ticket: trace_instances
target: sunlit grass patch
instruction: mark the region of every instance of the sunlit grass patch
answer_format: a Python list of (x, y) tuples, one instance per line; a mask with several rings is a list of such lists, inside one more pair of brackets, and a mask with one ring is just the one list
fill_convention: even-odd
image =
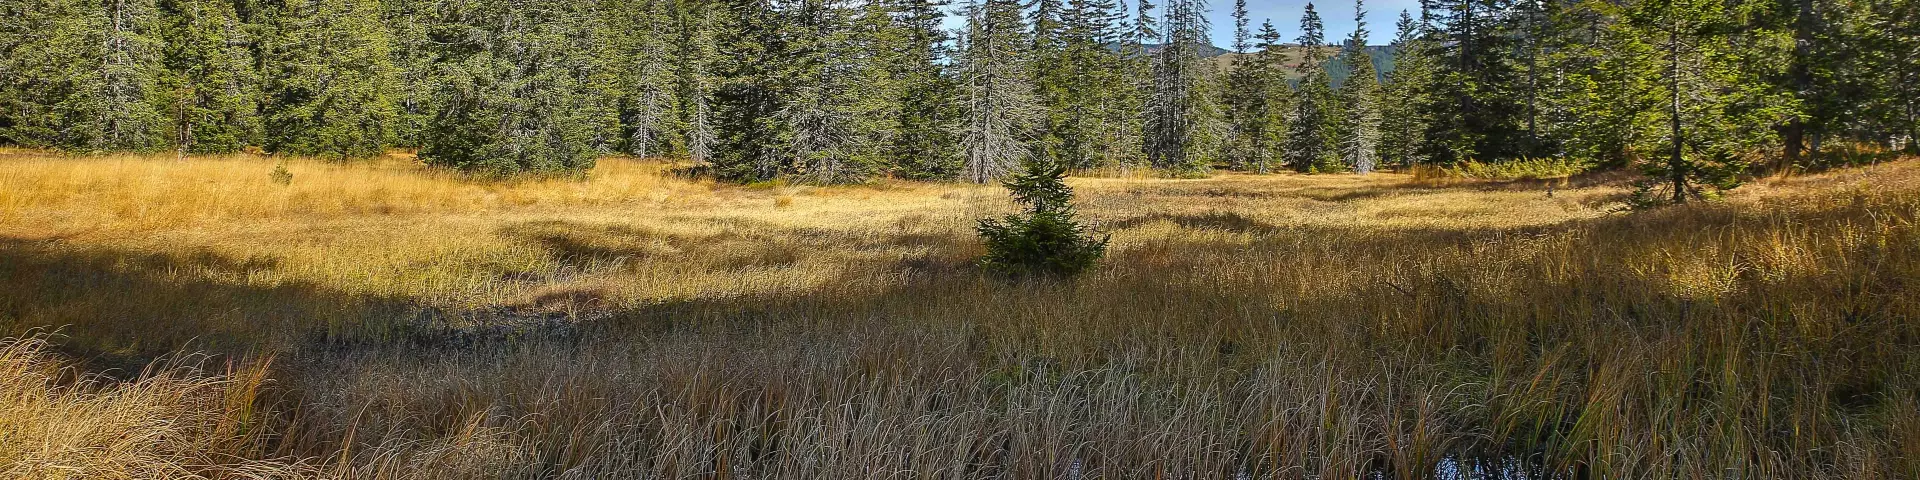
[(999, 478), (1286, 476), (1426, 478), (1463, 465), (1605, 478), (1719, 475), (1904, 478), (1915, 472), (1908, 446), (1920, 433), (1913, 390), (1920, 387), (1920, 294), (1920, 163), (1905, 160), (1856, 169), (1759, 179), (1719, 200), (1632, 214), (1616, 211), (1626, 187), (1604, 175), (1550, 182), (1473, 180), (1423, 184), (1413, 175), (1217, 174), (1208, 179), (1071, 178), (1082, 218), (1114, 238), (1105, 259), (1077, 279), (1009, 280), (980, 274), (975, 220), (1013, 210), (1000, 187), (889, 181), (850, 186), (732, 186), (675, 177), (665, 162), (608, 158), (583, 178), (484, 183), (427, 169), (402, 158), (346, 164), (289, 159), (290, 184), (273, 184), (265, 158), (56, 158), (17, 153), (0, 166), (0, 335), (65, 325), (57, 350), (91, 366), (137, 366), (183, 347), (225, 354), (279, 354), (271, 375), (288, 433), (247, 458), (302, 458), (339, 478), (501, 476), (670, 477), (710, 475), (720, 468), (758, 478), (850, 478), (885, 472)]

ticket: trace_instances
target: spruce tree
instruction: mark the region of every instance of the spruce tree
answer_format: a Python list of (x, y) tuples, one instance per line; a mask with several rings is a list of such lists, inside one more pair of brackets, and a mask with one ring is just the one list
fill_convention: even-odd
[(1558, 47), (1564, 36), (1553, 18), (1559, 7), (1559, 0), (1514, 0), (1507, 22), (1516, 24), (1507, 28), (1513, 32), (1508, 35), (1517, 38), (1513, 62), (1519, 71), (1516, 88), (1522, 97), (1521, 112), (1524, 136), (1519, 138), (1524, 142), (1515, 153), (1523, 157), (1536, 156), (1554, 150), (1548, 141), (1550, 133), (1541, 121), (1541, 102), (1543, 77), (1541, 57), (1549, 51)]
[(0, 12), (8, 20), (0, 25), (0, 136), (14, 144), (79, 151), (150, 150), (162, 146), (166, 136), (160, 87), (164, 44), (159, 37), (162, 22), (153, 0), (99, 1), (49, 0), (41, 2), (5, 2)]
[(439, 55), (444, 75), (436, 86), (433, 123), (420, 154), (426, 162), (485, 175), (540, 174), (571, 174), (589, 169), (615, 136), (619, 118), (608, 100), (612, 92), (603, 60), (619, 58), (593, 33), (600, 30), (591, 5), (557, 0), (531, 0), (522, 4), (471, 3), (444, 10), (443, 25), (463, 25), (460, 36), (448, 38)]
[(1003, 182), (1015, 201), (1024, 207), (1022, 214), (1008, 215), (1000, 219), (981, 219), (976, 229), (986, 245), (987, 253), (980, 261), (981, 266), (990, 272), (1017, 277), (1039, 276), (1054, 277), (1071, 276), (1093, 266), (1104, 253), (1110, 236), (1096, 236), (1078, 221), (1072, 203), (1072, 189), (1064, 183), (1067, 168), (1039, 159), (1026, 161), (1024, 170)]
[(1258, 140), (1264, 146), (1259, 156), (1266, 161), (1259, 166), (1258, 172), (1267, 173), (1273, 167), (1282, 165), (1282, 151), (1290, 126), (1289, 120), (1293, 111), (1293, 106), (1289, 101), (1293, 97), (1287, 77), (1288, 63), (1291, 59), (1287, 53), (1281, 36), (1269, 20), (1264, 20), (1259, 35), (1260, 51), (1254, 56), (1267, 94), (1263, 95), (1265, 120), (1260, 126)]
[(856, 10), (834, 0), (802, 0), (794, 14), (798, 35), (794, 40), (791, 98), (775, 117), (785, 125), (783, 140), (799, 176), (813, 183), (844, 183), (862, 180), (878, 167), (876, 147), (890, 141), (892, 124), (879, 121), (891, 115), (892, 81), (884, 75), (883, 64), (869, 54), (885, 50), (875, 46), (873, 34), (887, 31), (883, 22), (866, 28), (854, 28)]
[(897, 103), (900, 109), (895, 119), (895, 135), (886, 152), (893, 162), (894, 173), (907, 178), (926, 179), (952, 178), (959, 173), (958, 128), (958, 85), (947, 70), (946, 63), (951, 51), (949, 35), (941, 26), (946, 0), (896, 0), (895, 14), (902, 36), (892, 75), (898, 80)]
[(1880, 98), (1886, 101), (1886, 120), (1893, 134), (1904, 139), (1903, 152), (1912, 155), (1920, 155), (1920, 0), (1889, 0), (1884, 8), (1883, 35), (1877, 43), (1881, 66), (1887, 74), (1881, 77)]
[(1202, 63), (1201, 50), (1207, 46), (1208, 27), (1202, 0), (1171, 0), (1166, 11), (1162, 45), (1153, 57), (1153, 87), (1147, 101), (1144, 139), (1148, 160), (1156, 167), (1178, 175), (1202, 173), (1208, 168), (1215, 145), (1210, 144), (1218, 118), (1212, 118), (1214, 106), (1208, 93), (1209, 67)]
[(791, 170), (784, 123), (775, 116), (784, 109), (789, 98), (791, 57), (788, 19), (781, 15), (769, 0), (726, 0), (719, 3), (726, 21), (715, 33), (717, 58), (713, 68), (715, 83), (709, 102), (715, 134), (713, 165), (716, 174), (722, 179), (747, 182), (771, 180)]
[(1051, 159), (1067, 158), (1069, 163), (1078, 163), (1087, 142), (1084, 133), (1078, 129), (1085, 126), (1074, 119), (1075, 99), (1073, 93), (1081, 86), (1075, 85), (1072, 70), (1065, 64), (1070, 61), (1066, 28), (1062, 18), (1067, 12), (1061, 0), (1033, 0), (1029, 20), (1031, 45), (1027, 48), (1036, 95), (1044, 111), (1031, 146), (1038, 156)]
[(428, 125), (431, 120), (432, 94), (440, 73), (435, 62), (436, 49), (433, 14), (441, 0), (382, 0), (383, 20), (390, 33), (391, 45), (389, 50), (394, 71), (393, 96), (395, 120), (392, 129), (392, 144), (399, 147), (418, 148), (423, 144)]
[(154, 148), (163, 142), (163, 118), (157, 104), (163, 101), (159, 89), (163, 43), (159, 34), (161, 23), (160, 12), (154, 0), (117, 0), (104, 3), (104, 47), (101, 71), (98, 137), (92, 146), (99, 150), (145, 150)]
[(1259, 101), (1264, 99), (1264, 93), (1257, 90), (1253, 73), (1258, 72), (1250, 67), (1253, 63), (1247, 56), (1250, 38), (1245, 0), (1236, 0), (1231, 15), (1234, 26), (1231, 62), (1227, 68), (1220, 100), (1228, 127), (1223, 154), (1230, 168), (1247, 169), (1254, 164), (1252, 142), (1246, 135), (1248, 129), (1247, 120)]
[(679, 122), (684, 128), (685, 149), (688, 157), (697, 164), (706, 165), (712, 159), (717, 138), (710, 101), (717, 81), (713, 68), (718, 58), (717, 35), (722, 24), (720, 17), (724, 12), (708, 0), (681, 0), (671, 9), (677, 34), (676, 48), (678, 93), (674, 96), (679, 103), (675, 111), (680, 115)]
[(1522, 124), (1525, 108), (1511, 55), (1517, 49), (1511, 44), (1516, 37), (1501, 21), (1508, 9), (1505, 0), (1430, 0), (1435, 21), (1433, 33), (1436, 41), (1431, 50), (1435, 61), (1434, 100), (1422, 114), (1431, 118), (1422, 154), (1438, 163), (1452, 163), (1473, 160), (1501, 160), (1524, 155), (1529, 144)]
[(1235, 54), (1246, 54), (1250, 44), (1249, 18), (1245, 0), (1235, 0), (1231, 13), (1234, 24), (1234, 32), (1232, 48)]
[(1325, 44), (1323, 23), (1312, 4), (1308, 3), (1301, 21), (1302, 34), (1297, 40), (1303, 51), (1303, 74), (1295, 91), (1281, 153), (1282, 162), (1300, 172), (1327, 172), (1342, 169), (1341, 163), (1332, 134), (1333, 124), (1329, 114), (1333, 107), (1334, 97), (1321, 53)]
[(0, 40), (0, 142), (10, 145), (73, 148), (84, 145), (88, 140), (70, 134), (87, 114), (82, 106), (86, 72), (71, 67), (92, 55), (92, 27), (88, 13), (93, 2), (79, 0), (1, 1), (0, 4)]
[(1030, 146), (1025, 139), (1043, 112), (1035, 99), (1024, 51), (1028, 42), (1024, 37), (1019, 3), (1013, 0), (982, 0), (967, 7), (968, 25), (960, 59), (966, 115), (962, 128), (962, 145), (964, 160), (963, 180), (981, 184), (999, 178), (1031, 156)]
[(1059, 17), (1060, 28), (1054, 43), (1057, 47), (1050, 60), (1042, 53), (1038, 77), (1043, 101), (1049, 109), (1040, 154), (1070, 168), (1089, 168), (1117, 161), (1132, 154), (1128, 131), (1130, 111), (1128, 107), (1133, 90), (1132, 79), (1128, 77), (1127, 60), (1113, 47), (1124, 40), (1122, 32), (1116, 30), (1114, 23), (1119, 17), (1118, 6), (1110, 0), (1069, 0)]
[(1161, 37), (1159, 22), (1155, 16), (1156, 5), (1150, 0), (1138, 0), (1132, 29), (1129, 34), (1130, 46), (1137, 50), (1130, 53), (1130, 57), (1144, 60), (1148, 55), (1146, 45), (1160, 41)]
[(607, 69), (614, 77), (621, 134), (617, 142), (620, 151), (639, 157), (662, 156), (680, 151), (681, 117), (675, 110), (682, 104), (675, 97), (680, 91), (673, 66), (686, 60), (675, 55), (673, 32), (668, 28), (670, 12), (668, 0), (651, 0), (631, 1), (609, 1), (603, 9), (611, 13), (605, 36), (616, 60)]
[(1662, 101), (1654, 93), (1663, 72), (1653, 60), (1658, 57), (1651, 37), (1622, 21), (1620, 6), (1605, 2), (1582, 2), (1558, 11), (1558, 21), (1578, 26), (1568, 30), (1567, 36), (1551, 45), (1551, 52), (1543, 56), (1540, 68), (1553, 74), (1546, 76), (1543, 87), (1548, 94), (1540, 98), (1542, 120), (1555, 126), (1547, 137), (1567, 156), (1590, 161), (1603, 168), (1625, 168), (1633, 159), (1651, 154), (1642, 147), (1664, 131), (1649, 112), (1659, 111)]
[[(1678, 203), (1738, 184), (1738, 175), (1748, 168), (1746, 152), (1774, 141), (1773, 128), (1792, 114), (1792, 98), (1765, 89), (1761, 75), (1742, 66), (1741, 58), (1756, 58), (1768, 52), (1746, 50), (1785, 42), (1752, 41), (1773, 33), (1740, 29), (1740, 11), (1719, 0), (1644, 0), (1624, 15), (1634, 30), (1652, 43), (1658, 56), (1651, 59), (1664, 77), (1654, 85), (1654, 93), (1663, 103), (1654, 113), (1666, 134), (1658, 140), (1659, 162), (1649, 166), (1649, 173), (1662, 180), (1667, 202)], [(1642, 203), (1654, 199), (1642, 195)]]
[(1146, 122), (1149, 117), (1148, 104), (1155, 87), (1153, 79), (1154, 58), (1148, 47), (1160, 41), (1160, 33), (1155, 4), (1150, 0), (1138, 0), (1134, 9), (1132, 21), (1123, 28), (1125, 40), (1120, 45), (1120, 53), (1123, 63), (1122, 72), (1129, 81), (1128, 88), (1123, 98), (1128, 112), (1124, 122), (1130, 128), (1129, 133), (1124, 139), (1127, 143), (1126, 156), (1117, 163), (1128, 168), (1146, 163)]
[(1375, 167), (1382, 135), (1380, 129), (1382, 118), (1379, 82), (1366, 44), (1368, 33), (1365, 29), (1365, 12), (1362, 0), (1355, 0), (1355, 30), (1347, 42), (1343, 55), (1352, 69), (1339, 92), (1342, 115), (1340, 119), (1341, 153), (1346, 167), (1359, 174), (1370, 173)]
[(272, 152), (339, 159), (368, 157), (380, 154), (389, 142), (398, 118), (394, 100), (395, 78), (388, 31), (380, 21), (379, 3), (357, 0), (287, 0), (272, 7), (273, 28), (265, 42), (263, 111), (265, 127), (264, 146)]
[(1819, 168), (1836, 159), (1820, 154), (1824, 144), (1873, 145), (1884, 148), (1900, 148), (1894, 141), (1912, 130), (1904, 105), (1912, 103), (1914, 51), (1920, 47), (1920, 39), (1916, 41), (1912, 0), (1837, 1), (1807, 0), (1764, 4), (1775, 8), (1762, 24), (1764, 28), (1791, 31), (1795, 48), (1784, 51), (1787, 67), (1773, 80), (1798, 100), (1799, 112), (1780, 128), (1787, 152), (1783, 160)]
[[(1282, 67), (1285, 55), (1277, 33), (1270, 22), (1264, 22), (1260, 33), (1251, 37), (1258, 40), (1253, 54), (1237, 54), (1226, 76), (1222, 97), (1223, 110), (1229, 126), (1226, 154), (1226, 159), (1235, 167), (1265, 174), (1271, 170), (1277, 134), (1280, 130), (1276, 120), (1284, 116), (1281, 100), (1285, 93), (1284, 73)], [(1236, 15), (1243, 15), (1242, 9), (1237, 8)], [(1236, 31), (1236, 38), (1244, 35)], [(1243, 23), (1236, 17), (1236, 24)]]
[(259, 84), (251, 52), (245, 48), (250, 40), (231, 3), (223, 0), (166, 0), (161, 5), (166, 14), (164, 72), (161, 87), (166, 99), (162, 102), (170, 127), (168, 143), (182, 153), (205, 153), (234, 152), (258, 142), (260, 133), (258, 113)]
[(1817, 152), (1820, 137), (1835, 118), (1836, 100), (1840, 100), (1834, 80), (1840, 53), (1834, 44), (1835, 33), (1821, 13), (1832, 3), (1813, 0), (1790, 0), (1782, 3), (1784, 7), (1780, 13), (1785, 19), (1776, 19), (1775, 23), (1784, 23), (1793, 38), (1794, 46), (1787, 57), (1787, 67), (1778, 83), (1802, 101), (1800, 114), (1790, 118), (1780, 128), (1784, 149), (1784, 161), (1791, 163), (1800, 161), (1803, 154), (1810, 146)]
[(1423, 22), (1415, 20), (1407, 11), (1403, 10), (1397, 23), (1397, 32), (1392, 46), (1395, 53), (1394, 68), (1388, 75), (1382, 90), (1381, 112), (1381, 158), (1389, 164), (1406, 167), (1425, 162), (1420, 152), (1428, 125), (1423, 106), (1432, 102), (1431, 90), (1432, 70), (1429, 44)]

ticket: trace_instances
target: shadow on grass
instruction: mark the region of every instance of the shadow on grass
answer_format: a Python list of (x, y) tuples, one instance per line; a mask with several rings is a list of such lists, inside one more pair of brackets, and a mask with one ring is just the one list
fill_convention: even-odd
[(67, 354), (85, 360), (89, 368), (136, 371), (155, 357), (185, 349), (225, 353), (275, 350), (306, 339), (364, 334), (381, 319), (403, 317), (418, 308), (405, 300), (346, 294), (304, 282), (249, 283), (248, 278), (276, 269), (277, 261), (268, 257), (235, 258), (200, 249), (183, 255), (76, 246), (56, 241), (38, 241), (0, 237), (0, 335), (17, 336), (36, 329), (57, 331), (64, 336), (57, 344)]
[(1443, 178), (1427, 180), (1414, 180), (1402, 187), (1433, 190), (1455, 188), (1479, 191), (1545, 191), (1549, 189), (1577, 189), (1610, 186), (1624, 186), (1645, 176), (1640, 172), (1624, 169), (1583, 172), (1564, 177), (1539, 178), (1495, 179)]
[(1137, 215), (1100, 225), (1101, 229), (1125, 230), (1160, 221), (1167, 221), (1184, 228), (1193, 229), (1207, 229), (1238, 233), (1273, 233), (1281, 230), (1277, 226), (1233, 212), (1210, 212), (1198, 214), (1176, 214), (1157, 212), (1143, 215)]
[[(1507, 468), (1508, 453), (1623, 441), (1577, 430), (1582, 414), (1609, 414), (1579, 403), (1610, 380), (1598, 366), (1616, 365), (1623, 396), (1654, 406), (1619, 418), (1646, 435), (1659, 412), (1680, 411), (1715, 421), (1754, 421), (1766, 432), (1788, 425), (1779, 419), (1742, 417), (1748, 409), (1708, 410), (1697, 405), (1779, 403), (1831, 424), (1838, 408), (1866, 413), (1913, 384), (1900, 373), (1915, 338), (1903, 305), (1889, 300), (1911, 293), (1908, 282), (1883, 270), (1861, 271), (1868, 283), (1834, 275), (1774, 288), (1748, 277), (1746, 286), (1701, 302), (1667, 293), (1660, 276), (1635, 273), (1618, 264), (1624, 259), (1725, 238), (1727, 230), (1766, 228), (1764, 223), (1742, 222), (1730, 208), (1715, 207), (1613, 217), (1528, 229), (1376, 231), (1322, 227), (1291, 232), (1238, 214), (1144, 215), (1115, 223), (1121, 229), (1164, 220), (1184, 227), (1246, 232), (1288, 232), (1257, 249), (1337, 245), (1345, 266), (1380, 267), (1380, 274), (1351, 276), (1352, 283), (1312, 290), (1287, 283), (1285, 267), (1254, 270), (1284, 279), (1220, 288), (1217, 276), (1168, 274), (1220, 267), (1244, 246), (1168, 245), (1164, 253), (1137, 247), (1113, 252), (1112, 265), (1080, 282), (1020, 284), (985, 281), (965, 265), (967, 236), (916, 233), (864, 236), (825, 230), (792, 230), (736, 219), (712, 236), (678, 236), (643, 228), (546, 221), (510, 226), (499, 233), (577, 263), (674, 254), (715, 259), (715, 269), (743, 263), (717, 256), (741, 245), (767, 243), (788, 251), (869, 249), (921, 243), (935, 253), (872, 262), (826, 280), (832, 291), (798, 289), (714, 295), (593, 311), (583, 317), (500, 308), (463, 312), (439, 311), (402, 299), (360, 297), (305, 284), (251, 285), (243, 279), (276, 266), (272, 259), (235, 259), (207, 252), (161, 255), (0, 239), (0, 323), (10, 335), (35, 326), (65, 324), (83, 356), (111, 361), (169, 352), (194, 340), (223, 349), (248, 349), (276, 338), (314, 346), (316, 355), (361, 355), (427, 363), (449, 355), (510, 355), (503, 344), (532, 341), (569, 348), (584, 338), (622, 347), (676, 333), (760, 339), (810, 332), (818, 338), (917, 346), (927, 327), (963, 323), (977, 331), (947, 358), (929, 358), (919, 350), (873, 358), (875, 372), (932, 362), (976, 362), (992, 370), (1020, 364), (1089, 372), (1128, 354), (1168, 375), (1199, 375), (1234, 369), (1250, 371), (1284, 348), (1313, 348), (1305, 357), (1365, 377), (1394, 379), (1391, 368), (1438, 371), (1434, 386), (1491, 407), (1449, 408), (1446, 436), (1472, 439), (1481, 430), (1511, 431), (1502, 444), (1469, 446), (1495, 460), (1458, 466), (1473, 471)], [(1760, 399), (1711, 390), (1719, 370), (1671, 365), (1756, 365), (1737, 379), (1786, 394)], [(1500, 246), (1563, 232), (1578, 258), (1524, 257), (1533, 245)], [(1808, 309), (1787, 328), (1776, 328), (1775, 297), (1809, 306), (1850, 306), (1843, 317)], [(1914, 243), (1897, 241), (1846, 255), (1888, 263), (1911, 256)], [(1506, 406), (1490, 403), (1521, 391), (1499, 389), (1516, 378), (1547, 378), (1543, 393)], [(1505, 254), (1517, 257), (1497, 279), (1466, 256)], [(810, 376), (803, 361), (768, 357), (765, 364)], [(854, 275), (897, 274), (885, 283), (842, 287)], [(1851, 300), (1817, 300), (1826, 288), (1838, 299), (1854, 284), (1869, 290)], [(708, 344), (755, 353), (762, 345), (715, 341)], [(1260, 287), (1297, 294), (1280, 306)], [(1841, 211), (1830, 223), (1854, 222), (1867, 214)], [(743, 265), (786, 266), (795, 264), (754, 260)], [(1385, 416), (1403, 405), (1372, 406)], [(1252, 435), (1223, 426), (1228, 437)], [(876, 328), (891, 336), (858, 336)], [(1758, 437), (1785, 445), (1782, 435)]]

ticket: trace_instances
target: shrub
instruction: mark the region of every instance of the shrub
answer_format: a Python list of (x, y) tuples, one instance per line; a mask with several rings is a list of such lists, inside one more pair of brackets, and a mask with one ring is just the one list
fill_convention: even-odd
[(287, 168), (286, 161), (283, 159), (278, 162), (274, 168), (269, 174), (270, 179), (273, 183), (284, 186), (290, 185), (293, 175)]
[(988, 271), (1011, 276), (1070, 276), (1090, 267), (1104, 254), (1110, 235), (1095, 236), (1077, 221), (1071, 202), (1073, 195), (1070, 187), (1064, 184), (1067, 169), (1044, 162), (1029, 161), (1024, 171), (1003, 182), (1017, 202), (1025, 206), (1024, 214), (1012, 214), (999, 219), (982, 219), (976, 229), (989, 250), (979, 263)]

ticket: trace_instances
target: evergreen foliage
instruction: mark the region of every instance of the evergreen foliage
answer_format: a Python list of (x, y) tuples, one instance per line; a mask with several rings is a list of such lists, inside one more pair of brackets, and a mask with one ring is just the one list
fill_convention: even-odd
[(709, 103), (716, 135), (713, 163), (715, 172), (723, 179), (737, 181), (770, 181), (790, 169), (780, 140), (784, 135), (784, 125), (776, 120), (776, 114), (784, 109), (787, 98), (786, 60), (790, 52), (782, 17), (772, 4), (764, 0), (727, 0), (719, 3), (729, 22), (716, 34), (718, 58), (713, 67), (717, 80)]
[(168, 0), (161, 3), (167, 21), (163, 30), (166, 43), (163, 59), (165, 69), (159, 82), (165, 99), (161, 102), (170, 127), (168, 143), (183, 153), (223, 153), (240, 151), (243, 147), (258, 143), (261, 130), (258, 114), (259, 80), (254, 69), (252, 54), (245, 48), (250, 39), (231, 2), (220, 0)]
[(1381, 137), (1382, 110), (1380, 103), (1381, 90), (1371, 57), (1366, 48), (1365, 11), (1361, 0), (1355, 0), (1355, 31), (1345, 44), (1342, 54), (1353, 71), (1339, 89), (1339, 104), (1342, 109), (1337, 135), (1345, 168), (1363, 174), (1372, 172), (1377, 164)]
[(434, 41), (432, 24), (428, 22), (442, 0), (382, 0), (383, 21), (388, 27), (391, 43), (389, 49), (392, 64), (396, 71), (393, 81), (394, 91), (392, 99), (396, 116), (393, 123), (390, 144), (397, 147), (418, 148), (424, 144), (433, 106), (434, 81), (439, 77), (434, 60), (438, 52)]
[(717, 80), (712, 68), (718, 57), (717, 35), (721, 32), (720, 11), (713, 3), (705, 0), (681, 0), (672, 10), (677, 89), (675, 97), (679, 124), (683, 129), (686, 155), (697, 164), (707, 164), (712, 158), (717, 134), (714, 128), (710, 101)]
[(689, 159), (722, 180), (851, 183), (882, 175), (916, 179), (991, 182), (1033, 159), (1075, 170), (1150, 165), (1169, 175), (1202, 174), (1217, 166), (1264, 173), (1277, 165), (1314, 173), (1559, 158), (1602, 168), (1645, 168), (1661, 177), (1662, 203), (1702, 196), (1757, 167), (1819, 167), (1863, 157), (1832, 152), (1920, 150), (1920, 0), (1429, 0), (1416, 15), (1402, 11), (1390, 46), (1368, 46), (1365, 27), (1330, 43), (1315, 10), (1304, 11), (1299, 45), (1284, 45), (1270, 23), (1254, 28), (1245, 0), (1232, 2), (1231, 60), (1215, 60), (1202, 0), (1127, 3), (1120, 0), (979, 0), (964, 6), (965, 28), (947, 32), (948, 0), (517, 0), (491, 3), (472, 0), (0, 0), (0, 144), (83, 152), (175, 150), (181, 154), (233, 152), (256, 146), (274, 153), (346, 159), (379, 155), (389, 147), (416, 148), (426, 162), (490, 175), (578, 173), (608, 154)]
[(948, 32), (941, 27), (946, 0), (895, 0), (893, 12), (900, 34), (891, 73), (898, 83), (895, 93), (899, 109), (892, 127), (895, 133), (884, 158), (894, 161), (893, 172), (903, 177), (921, 179), (952, 179), (960, 170), (957, 132), (960, 113), (956, 100), (960, 88), (943, 60), (952, 55)]
[(1297, 41), (1303, 51), (1305, 71), (1295, 92), (1281, 153), (1282, 162), (1299, 172), (1329, 172), (1343, 169), (1334, 136), (1335, 123), (1331, 117), (1335, 99), (1326, 70), (1322, 67), (1321, 47), (1325, 45), (1323, 24), (1313, 5), (1308, 3), (1301, 21), (1302, 34)]
[(1655, 63), (1647, 60), (1656, 56), (1653, 43), (1620, 19), (1619, 6), (1606, 2), (1591, 1), (1571, 5), (1561, 10), (1559, 21), (1584, 26), (1572, 30), (1543, 59), (1543, 68), (1553, 72), (1544, 84), (1549, 94), (1542, 101), (1542, 118), (1556, 126), (1549, 137), (1568, 154), (1613, 167), (1626, 166), (1633, 158), (1649, 154), (1641, 149), (1663, 132), (1650, 113), (1659, 107), (1659, 99), (1646, 93), (1653, 91), (1662, 74)]
[(1020, 5), (1015, 0), (984, 0), (968, 7), (968, 29), (962, 44), (963, 54), (960, 60), (966, 116), (961, 137), (964, 159), (963, 180), (984, 183), (1001, 177), (1030, 157), (1032, 152), (1027, 140), (1034, 125), (1044, 113), (1035, 97), (1027, 62), (1023, 61), (1028, 43), (1023, 32)]
[(1404, 9), (1397, 20), (1397, 32), (1392, 44), (1396, 52), (1395, 64), (1382, 88), (1380, 154), (1385, 163), (1405, 168), (1427, 161), (1420, 151), (1425, 143), (1426, 126), (1428, 122), (1423, 106), (1431, 102), (1433, 65), (1429, 53), (1431, 49), (1428, 38), (1424, 11), (1421, 20), (1416, 20)]
[(1433, 32), (1435, 39), (1430, 51), (1438, 66), (1433, 84), (1433, 100), (1422, 114), (1430, 118), (1422, 154), (1435, 162), (1449, 164), (1465, 161), (1524, 157), (1531, 153), (1524, 148), (1529, 144), (1522, 124), (1525, 111), (1516, 79), (1514, 63), (1507, 56), (1514, 48), (1514, 36), (1502, 21), (1507, 5), (1501, 0), (1430, 0), (1432, 15), (1437, 18)]
[(264, 147), (271, 152), (342, 159), (370, 157), (381, 153), (390, 142), (398, 116), (394, 95), (396, 69), (392, 63), (390, 33), (381, 22), (379, 3), (359, 0), (286, 0), (268, 5), (263, 13), (269, 17), (267, 39), (262, 42)]
[(1881, 32), (1873, 35), (1873, 57), (1878, 70), (1884, 73), (1876, 85), (1879, 95), (1869, 97), (1881, 105), (1880, 123), (1885, 124), (1884, 134), (1904, 141), (1903, 152), (1920, 156), (1920, 0), (1894, 0), (1876, 10), (1880, 19), (1875, 25)]
[(618, 57), (595, 34), (598, 30), (591, 6), (560, 0), (531, 0), (517, 4), (486, 2), (465, 3), (442, 10), (436, 29), (446, 29), (436, 61), (441, 74), (435, 83), (433, 119), (419, 156), (428, 162), (492, 176), (521, 173), (561, 174), (585, 170), (613, 143), (616, 114), (608, 99), (612, 80), (598, 60)]
[[(876, 40), (873, 36), (859, 36), (855, 32), (882, 33), (885, 23), (860, 29), (852, 28), (862, 11), (836, 0), (805, 0), (798, 5), (795, 14), (799, 34), (794, 41), (791, 99), (775, 117), (785, 125), (783, 139), (795, 175), (814, 183), (846, 183), (862, 180), (877, 168), (881, 146), (891, 141), (892, 124), (880, 121), (892, 117), (893, 81), (884, 69), (889, 59), (880, 55), (888, 52), (866, 43)], [(886, 12), (867, 9), (867, 22)]]
[(1776, 54), (1791, 42), (1764, 32), (1743, 32), (1738, 28), (1751, 5), (1729, 4), (1715, 0), (1648, 0), (1625, 13), (1627, 25), (1640, 38), (1649, 39), (1658, 55), (1649, 59), (1664, 78), (1649, 91), (1663, 107), (1650, 112), (1666, 130), (1656, 140), (1664, 161), (1647, 165), (1649, 175), (1663, 179), (1670, 203), (1679, 203), (1737, 185), (1738, 175), (1748, 168), (1747, 152), (1776, 141), (1772, 127), (1790, 118), (1794, 99), (1768, 86), (1761, 78), (1767, 74), (1740, 60)]
[(1170, 0), (1164, 19), (1163, 43), (1153, 57), (1151, 94), (1146, 98), (1145, 146), (1147, 158), (1153, 166), (1178, 174), (1203, 173), (1210, 165), (1219, 126), (1216, 108), (1209, 93), (1209, 69), (1201, 62), (1200, 49), (1207, 44), (1208, 27), (1202, 0)]
[(1134, 125), (1137, 98), (1128, 74), (1127, 59), (1111, 46), (1121, 42), (1126, 34), (1120, 22), (1125, 16), (1124, 6), (1111, 0), (1069, 0), (1065, 24), (1066, 63), (1071, 80), (1064, 131), (1072, 133), (1064, 138), (1060, 156), (1054, 158), (1073, 169), (1125, 163), (1139, 154), (1139, 128)]
[(1093, 234), (1077, 220), (1072, 204), (1072, 189), (1064, 183), (1067, 168), (1042, 161), (1027, 161), (1023, 171), (1011, 176), (1003, 182), (1016, 202), (1024, 207), (1023, 213), (1008, 215), (999, 219), (982, 219), (976, 229), (988, 249), (980, 262), (981, 266), (991, 272), (1016, 277), (1039, 276), (1062, 277), (1078, 273), (1092, 266), (1104, 255), (1110, 236)]
[(683, 104), (675, 97), (682, 93), (680, 79), (668, 61), (677, 42), (670, 24), (668, 3), (663, 0), (627, 1), (608, 1), (603, 9), (611, 18), (601, 24), (607, 31), (600, 34), (609, 41), (614, 61), (599, 66), (602, 71), (612, 73), (616, 83), (608, 92), (616, 97), (620, 136), (613, 142), (619, 151), (639, 157), (664, 156), (684, 151), (684, 144), (678, 133), (686, 130), (680, 123), (684, 118), (677, 111)]
[(0, 7), (6, 21), (0, 27), (0, 97), (0, 138), (15, 144), (83, 151), (150, 150), (162, 147), (166, 131), (160, 106), (165, 99), (160, 88), (164, 43), (158, 38), (163, 24), (158, 7), (150, 0), (99, 2), (69, 0), (13, 1)]
[(1131, 91), (1123, 53), (1109, 47), (1122, 39), (1115, 23), (1121, 15), (1117, 4), (1110, 0), (1069, 0), (1063, 5), (1043, 3), (1033, 13), (1033, 61), (1051, 68), (1033, 68), (1036, 91), (1046, 111), (1034, 148), (1036, 154), (1072, 168), (1093, 168), (1125, 155), (1120, 152), (1127, 141), (1115, 133), (1123, 130), (1128, 112), (1124, 109)]
[(1278, 121), (1282, 118), (1285, 80), (1282, 68), (1285, 55), (1280, 49), (1279, 35), (1270, 22), (1264, 22), (1260, 33), (1252, 35), (1245, 31), (1244, 1), (1236, 4), (1235, 16), (1237, 51), (1246, 49), (1244, 37), (1256, 39), (1255, 53), (1248, 55), (1241, 51), (1227, 71), (1220, 101), (1227, 126), (1224, 158), (1232, 168), (1264, 173), (1271, 171), (1274, 158), (1276, 132), (1281, 131)]

